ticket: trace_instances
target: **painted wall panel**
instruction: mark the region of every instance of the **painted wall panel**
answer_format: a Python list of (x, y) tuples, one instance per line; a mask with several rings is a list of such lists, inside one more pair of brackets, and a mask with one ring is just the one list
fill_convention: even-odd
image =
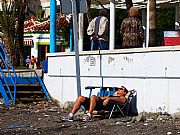
[(82, 76), (99, 76), (100, 74), (100, 67), (99, 69), (100, 65), (100, 56), (98, 55), (84, 55), (86, 56), (81, 56), (80, 59), (80, 68), (82, 69), (80, 73)]
[[(75, 82), (76, 78), (72, 78), (66, 77), (68, 78), (54, 77), (50, 77), (46, 74), (45, 73), (44, 80), (46, 81), (44, 81), (48, 90), (48, 91), (51, 96), (52, 97), (58, 101), (62, 105), (67, 101), (75, 101), (77, 97), (77, 93), (76, 88), (77, 87)], [(49, 83), (50, 82), (52, 83)]]
[[(143, 67), (142, 62), (144, 57), (144, 54), (140, 54), (139, 53), (135, 54), (121, 54), (103, 55), (102, 58), (102, 71), (103, 75), (107, 76), (111, 75), (116, 76), (139, 76), (143, 75)], [(142, 66), (138, 66), (141, 64)]]
[(146, 76), (159, 77), (165, 77), (166, 71), (167, 66), (168, 68), (168, 64), (167, 59), (169, 55), (172, 55), (168, 52), (160, 52), (162, 53), (157, 52), (153, 52), (151, 53), (147, 53), (145, 57), (144, 58), (144, 63), (140, 63), (143, 64), (144, 64), (144, 71)]
[(166, 64), (168, 65), (167, 70), (166, 76), (180, 77), (180, 52), (173, 52), (173, 55), (169, 54), (170, 55), (166, 56)]
[[(145, 85), (144, 92), (143, 97), (144, 95), (144, 110), (146, 110), (148, 112), (160, 112), (169, 111), (168, 108), (168, 89), (167, 84), (168, 86), (167, 82), (169, 82), (165, 79), (163, 80), (157, 79), (149, 79), (145, 81)], [(140, 101), (139, 102), (140, 104)]]
[(71, 56), (67, 57), (48, 57), (48, 74), (51, 75), (76, 75), (75, 64), (75, 58), (74, 56)]
[(168, 104), (169, 102), (168, 106), (170, 113), (176, 112), (180, 112), (180, 101), (179, 97), (180, 91), (180, 79), (176, 79), (178, 80), (169, 80), (168, 85), (169, 83), (168, 87), (168, 91), (169, 89), (168, 93), (169, 97), (168, 95)]

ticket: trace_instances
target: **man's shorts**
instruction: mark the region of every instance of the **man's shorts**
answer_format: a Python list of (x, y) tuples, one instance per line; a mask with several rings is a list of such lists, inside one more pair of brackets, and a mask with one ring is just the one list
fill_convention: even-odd
[[(96, 103), (96, 106), (94, 110), (98, 111), (103, 110), (110, 110), (111, 109), (111, 105), (109, 104), (108, 103), (105, 107), (103, 104), (103, 102), (104, 100), (99, 97), (99, 99)], [(82, 104), (86, 110), (89, 110), (90, 102), (90, 98), (87, 98), (86, 96), (86, 98), (83, 104)]]

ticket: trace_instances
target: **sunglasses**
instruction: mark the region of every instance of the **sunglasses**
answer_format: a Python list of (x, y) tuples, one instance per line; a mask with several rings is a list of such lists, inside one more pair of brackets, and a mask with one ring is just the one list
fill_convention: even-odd
[(119, 89), (124, 91), (124, 88), (117, 88)]

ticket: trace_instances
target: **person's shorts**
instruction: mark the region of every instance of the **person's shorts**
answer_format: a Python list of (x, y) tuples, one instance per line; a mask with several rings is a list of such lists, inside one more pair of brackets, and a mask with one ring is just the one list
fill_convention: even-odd
[[(103, 104), (104, 99), (103, 101), (99, 96), (99, 100), (96, 102), (96, 106), (94, 110), (98, 111), (103, 110), (110, 110), (111, 109), (111, 105), (109, 104), (108, 103), (105, 107)], [(87, 98), (86, 96), (86, 98), (83, 104), (82, 104), (86, 110), (89, 110), (90, 102), (90, 98)]]

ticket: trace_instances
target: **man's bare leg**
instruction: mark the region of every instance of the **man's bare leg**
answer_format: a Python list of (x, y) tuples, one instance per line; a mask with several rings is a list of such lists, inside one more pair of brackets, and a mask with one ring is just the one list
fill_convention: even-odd
[(82, 104), (85, 100), (86, 98), (83, 96), (79, 96), (76, 100), (76, 101), (73, 106), (70, 113), (66, 116), (62, 117), (62, 120), (73, 121), (74, 119), (74, 115), (80, 108)]
[(79, 96), (74, 104), (72, 109), (70, 113), (73, 115), (80, 109), (81, 105), (85, 100), (85, 97), (83, 96)]
[(100, 99), (96, 96), (94, 95), (90, 97), (90, 104), (89, 109), (87, 115), (86, 114), (83, 118), (83, 121), (90, 121), (92, 118), (92, 113), (96, 106), (96, 102)]
[(90, 102), (89, 111), (88, 111), (91, 115), (94, 110), (96, 106), (96, 103), (99, 99), (99, 97), (98, 97), (94, 95), (90, 97)]

